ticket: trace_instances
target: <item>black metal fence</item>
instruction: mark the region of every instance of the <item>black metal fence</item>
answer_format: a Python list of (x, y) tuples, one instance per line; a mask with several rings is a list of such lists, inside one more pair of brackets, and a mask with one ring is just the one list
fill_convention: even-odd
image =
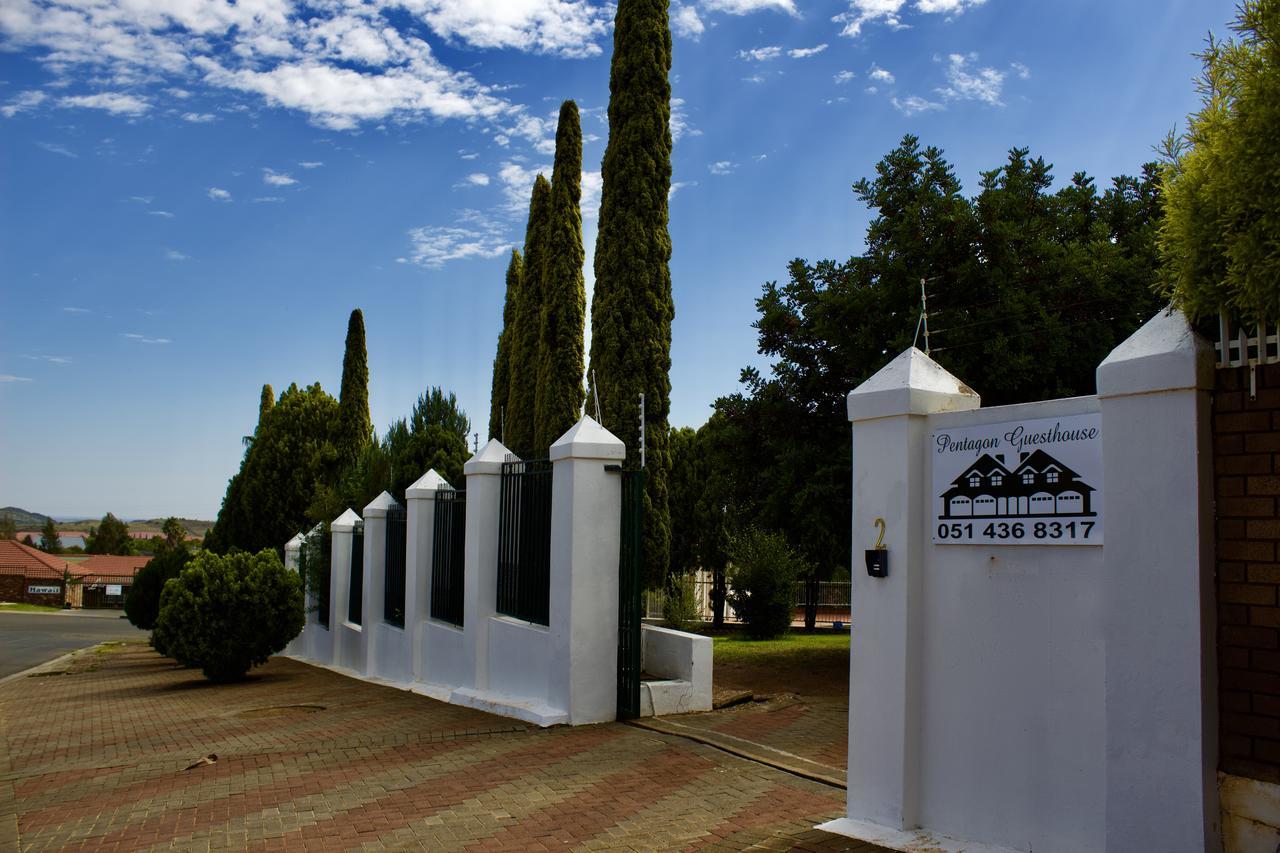
[(549, 599), (552, 467), (549, 460), (503, 462), (501, 473), (497, 594), (496, 608), (499, 613), (542, 625), (549, 624)]
[(431, 617), (460, 627), (464, 626), (464, 553), (466, 514), (466, 492), (458, 490), (441, 490), (436, 492), (431, 572)]
[(387, 509), (386, 522), (384, 586), (384, 621), (389, 624), (403, 628), (405, 623), (405, 594), (407, 527), (407, 510), (403, 505), (397, 504)]
[(643, 560), (643, 500), (645, 484), (645, 470), (621, 471), (622, 483), (619, 570), (619, 618), (617, 686), (617, 715), (620, 720), (640, 717), (640, 692), (642, 663), (641, 646), (641, 600)]
[(326, 524), (304, 537), (299, 553), (298, 569), (303, 586), (304, 594), (309, 586), (315, 586), (314, 594), (316, 602), (317, 622), (327, 629), (330, 623), (330, 583), (331, 561), (331, 536)]
[[(815, 625), (848, 628), (851, 610), (851, 583), (847, 581), (824, 581), (813, 584), (797, 582), (793, 596), (793, 627), (804, 627), (809, 609), (813, 609)], [(694, 587), (700, 615), (704, 622), (710, 623), (713, 619), (712, 591), (713, 585), (709, 571), (697, 575)], [(661, 620), (664, 594), (661, 590), (650, 590), (645, 593), (645, 618)], [(728, 624), (739, 624), (741, 620), (730, 605), (726, 603), (724, 610), (724, 621)]]
[(348, 607), (348, 621), (356, 625), (362, 625), (363, 607), (363, 562), (364, 526), (362, 521), (355, 524), (352, 532), (350, 558), (350, 577)]

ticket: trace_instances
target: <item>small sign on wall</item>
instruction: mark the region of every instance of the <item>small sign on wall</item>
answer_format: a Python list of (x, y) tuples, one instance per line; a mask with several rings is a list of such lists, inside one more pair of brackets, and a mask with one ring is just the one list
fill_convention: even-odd
[(116, 584), (106, 584), (106, 596), (121, 596), (123, 591), (122, 585)]
[(54, 585), (37, 585), (33, 584), (28, 586), (27, 593), (31, 595), (59, 595), (62, 591), (61, 587)]
[(1089, 414), (999, 423), (934, 431), (930, 446), (934, 503), (932, 540), (935, 544), (1038, 545), (1102, 545), (1104, 523), (1101, 415)]

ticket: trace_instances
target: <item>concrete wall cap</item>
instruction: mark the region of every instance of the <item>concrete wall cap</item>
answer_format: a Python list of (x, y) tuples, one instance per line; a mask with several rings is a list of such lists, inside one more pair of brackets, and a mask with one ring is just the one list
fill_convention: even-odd
[(1113, 350), (1098, 367), (1096, 373), (1098, 396), (1102, 398), (1166, 391), (1213, 387), (1213, 352), (1209, 343), (1196, 334), (1181, 311), (1171, 307), (1162, 310)]
[(579, 458), (620, 460), (625, 458), (626, 453), (624, 443), (591, 417), (585, 415), (550, 446), (550, 460), (566, 458)]
[(299, 533), (289, 540), (284, 546), (286, 550), (299, 550), (304, 541), (303, 534)]
[(978, 394), (918, 349), (911, 346), (847, 395), (848, 419), (854, 421), (908, 414), (930, 414), (948, 411), (961, 411), (980, 408), (981, 402)]
[(364, 518), (377, 517), (385, 517), (389, 509), (399, 504), (389, 493), (384, 490), (372, 501), (365, 507), (363, 512)]
[(354, 529), (354, 525), (362, 520), (352, 509), (348, 508), (336, 519), (331, 523), (330, 527), (331, 531), (336, 530), (343, 532), (350, 532)]
[(442, 490), (449, 490), (453, 487), (438, 473), (433, 469), (431, 469), (406, 489), (406, 499), (427, 498), (433, 498), (436, 492)]
[(501, 464), (509, 459), (513, 460), (517, 458), (496, 438), (491, 438), (482, 448), (465, 463), (463, 469), (464, 475), (479, 474), (501, 474)]

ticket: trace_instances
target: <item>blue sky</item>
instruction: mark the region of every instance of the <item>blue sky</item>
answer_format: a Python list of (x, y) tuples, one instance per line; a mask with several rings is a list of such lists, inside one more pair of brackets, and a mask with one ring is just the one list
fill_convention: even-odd
[[(58, 515), (213, 517), (255, 422), (260, 385), (319, 382), (336, 394), (347, 314), (360, 306), (367, 321), (373, 422), (381, 430), (431, 384), (452, 390), (483, 433), (508, 249), (519, 244), (533, 175), (550, 169), (555, 115), (562, 98), (576, 98), (583, 115), (588, 289), (606, 124), (612, 8), (584, 0), (404, 0), (400, 2), (132, 0), (3, 1), (0, 13), (0, 502)], [(692, 0), (673, 4), (673, 327), (672, 423), (699, 426), (717, 396), (735, 391), (740, 368), (755, 363), (754, 298), (794, 258), (846, 257), (859, 252), (868, 215), (849, 190), (908, 131), (945, 150), (968, 191), (1017, 144), (1055, 164), (1059, 183), (1082, 169), (1099, 180), (1137, 171), (1159, 139), (1197, 105), (1191, 81), (1206, 31), (1223, 32), (1234, 11), (1230, 0), (1021, 1), (1009, 0)]]

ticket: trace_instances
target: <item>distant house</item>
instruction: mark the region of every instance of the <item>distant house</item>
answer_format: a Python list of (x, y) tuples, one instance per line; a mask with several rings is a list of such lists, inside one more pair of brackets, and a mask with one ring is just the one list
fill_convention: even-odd
[(124, 599), (138, 571), (150, 561), (151, 557), (143, 555), (117, 556), (94, 554), (81, 562), (71, 565), (71, 574), (79, 583), (71, 587), (69, 598), (73, 607), (96, 608), (112, 608), (123, 607)]
[(0, 601), (34, 604), (61, 607), (64, 603), (66, 592), (65, 578), (71, 565), (65, 561), (15, 540), (0, 540)]
[(1013, 518), (1046, 516), (1073, 517), (1097, 515), (1091, 508), (1091, 496), (1096, 489), (1080, 480), (1078, 474), (1042, 450), (1022, 454), (1017, 467), (1011, 470), (1006, 467), (1003, 454), (984, 454), (954, 480), (951, 487), (941, 496), (944, 502), (943, 518)]

